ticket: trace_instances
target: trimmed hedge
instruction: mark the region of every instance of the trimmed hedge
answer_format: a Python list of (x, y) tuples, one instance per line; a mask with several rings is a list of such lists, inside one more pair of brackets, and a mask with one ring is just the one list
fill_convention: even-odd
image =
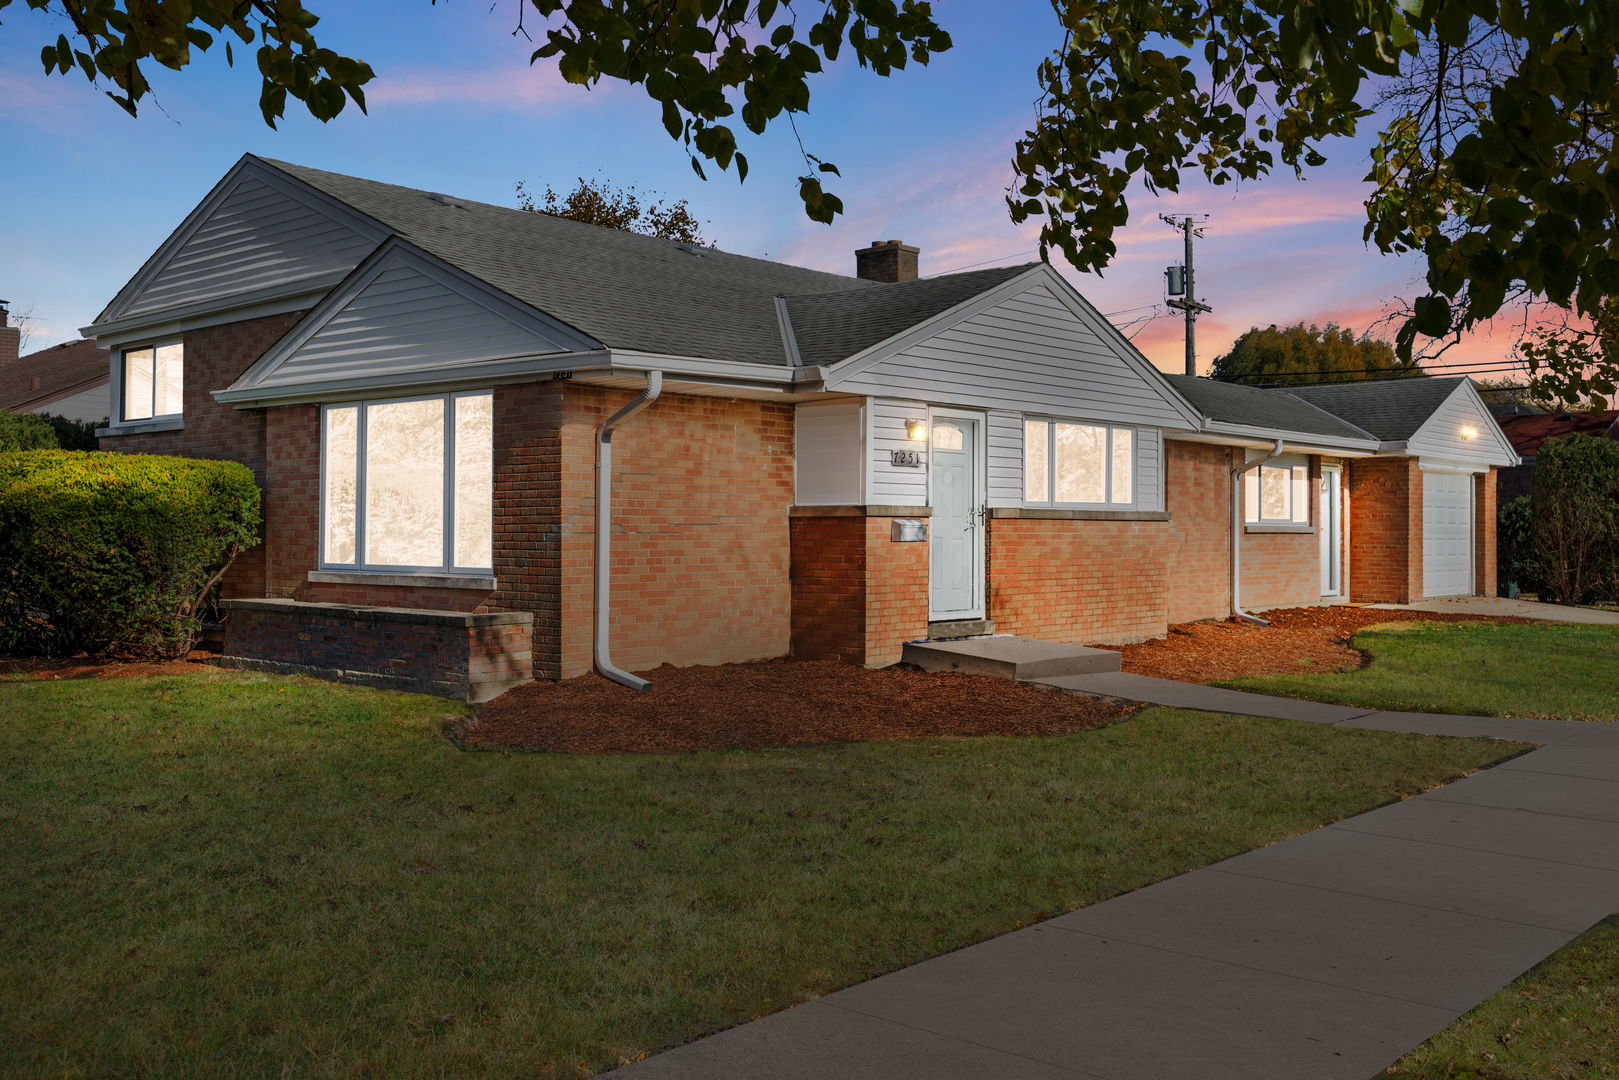
[(55, 448), (59, 446), (59, 437), (52, 423), (43, 416), (14, 413), (0, 409), (0, 452)]
[(257, 543), (261, 495), (249, 469), (239, 463), (105, 452), (40, 450), (0, 454), (0, 653), (66, 655), (84, 652), (163, 658), (182, 657), (194, 644), (200, 624), (197, 613), (208, 593), (240, 551)]

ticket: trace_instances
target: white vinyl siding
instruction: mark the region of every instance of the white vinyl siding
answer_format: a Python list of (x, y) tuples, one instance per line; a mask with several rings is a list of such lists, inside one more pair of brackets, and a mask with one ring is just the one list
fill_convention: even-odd
[(1170, 403), (1174, 392), (1121, 355), (1121, 345), (1105, 339), (1056, 296), (1047, 282), (1040, 282), (846, 379), (833, 380), (835, 389), (854, 393), (911, 398), (966, 407), (1035, 412), (1120, 424), (1183, 428), (1192, 426), (1184, 413)]
[(441, 573), (488, 573), (492, 571), (492, 500), (493, 394), (481, 392), (329, 404), (322, 411), (320, 561), (322, 568)]
[[(907, 419), (928, 419), (930, 409), (922, 402), (875, 399), (868, 404), (868, 467), (867, 502), (875, 505), (928, 506), (928, 442), (910, 439), (906, 429)], [(892, 451), (916, 451), (920, 459), (919, 468), (892, 465)]]
[(1506, 465), (1511, 463), (1498, 423), (1466, 383), (1458, 386), (1410, 439), (1406, 447), (1410, 455), (1467, 465)]
[(1136, 485), (1135, 510), (1159, 512), (1164, 510), (1163, 451), (1162, 433), (1156, 429), (1136, 429)]
[(103, 384), (76, 394), (32, 407), (30, 412), (56, 415), (77, 421), (99, 421), (109, 419), (112, 415), (111, 389), (110, 384)]
[(305, 280), (314, 288), (323, 282), (335, 283), (376, 247), (377, 238), (364, 236), (316, 207), (255, 176), (244, 174), (213, 210), (121, 311), (122, 318)]
[(858, 505), (863, 503), (863, 466), (865, 458), (864, 402), (855, 400), (802, 403), (795, 407), (795, 503), (803, 506)]
[(990, 412), (987, 421), (987, 505), (994, 508), (1015, 508), (1023, 505), (1023, 418), (1019, 413), (1003, 412)]
[(381, 375), (416, 370), (440, 372), (491, 360), (563, 352), (569, 347), (462, 293), (453, 284), (428, 273), (423, 264), (402, 255), (379, 262), (372, 277), (255, 385), (270, 387)]

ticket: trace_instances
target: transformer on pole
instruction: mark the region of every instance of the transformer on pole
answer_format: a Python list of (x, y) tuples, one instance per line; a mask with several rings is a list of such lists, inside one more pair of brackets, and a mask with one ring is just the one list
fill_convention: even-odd
[(1198, 314), (1213, 311), (1210, 306), (1197, 300), (1195, 288), (1193, 238), (1204, 234), (1197, 224), (1197, 220), (1207, 220), (1208, 215), (1186, 215), (1179, 219), (1161, 213), (1160, 218), (1174, 228), (1184, 233), (1184, 264), (1166, 267), (1166, 292), (1170, 298), (1166, 302), (1168, 306), (1183, 310), (1185, 322), (1185, 373), (1189, 376), (1196, 376), (1195, 320)]

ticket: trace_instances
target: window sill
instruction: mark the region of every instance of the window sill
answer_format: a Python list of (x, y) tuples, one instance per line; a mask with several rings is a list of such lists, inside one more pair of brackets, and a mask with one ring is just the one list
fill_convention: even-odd
[(989, 515), (991, 519), (1091, 520), (1098, 521), (1170, 521), (1171, 515), (1163, 511), (1143, 511), (1026, 507), (990, 508)]
[(185, 425), (183, 416), (175, 416), (150, 420), (132, 421), (115, 423), (96, 430), (96, 436), (101, 437), (182, 430)]
[(463, 576), (426, 573), (422, 574), (363, 571), (309, 571), (308, 582), (321, 583), (461, 589), (484, 591), (493, 591), (497, 586), (497, 579), (492, 576)]
[(1273, 533), (1282, 534), (1312, 534), (1316, 532), (1316, 528), (1312, 525), (1306, 524), (1279, 524), (1245, 523), (1244, 532), (1252, 534), (1269, 534)]

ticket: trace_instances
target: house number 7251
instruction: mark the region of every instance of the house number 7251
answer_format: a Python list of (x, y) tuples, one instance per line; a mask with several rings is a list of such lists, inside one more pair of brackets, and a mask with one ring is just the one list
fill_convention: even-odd
[(891, 450), (891, 466), (896, 467), (917, 468), (921, 467), (921, 453), (916, 450)]

